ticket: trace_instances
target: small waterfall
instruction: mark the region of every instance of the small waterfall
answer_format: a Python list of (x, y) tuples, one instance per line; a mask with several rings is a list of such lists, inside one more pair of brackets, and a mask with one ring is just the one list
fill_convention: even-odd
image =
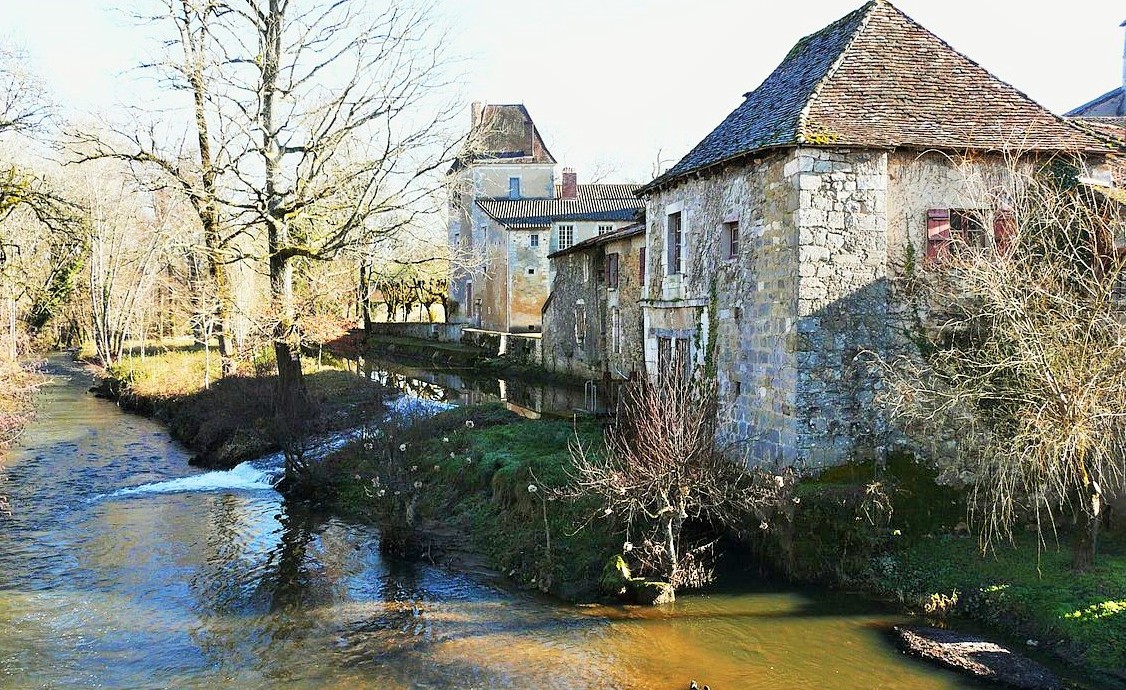
[[(224, 491), (272, 491), (284, 473), (284, 455), (280, 451), (242, 463), (229, 470), (214, 471), (121, 489), (112, 493), (110, 497), (120, 497), (153, 494)], [(388, 401), (388, 418), (399, 416), (409, 416), (417, 419), (434, 415), (453, 406), (446, 403), (422, 400), (403, 395)], [(361, 427), (338, 432), (318, 439), (307, 453), (307, 457), (314, 460), (322, 458), (365, 434), (365, 429)]]
[(121, 489), (110, 495), (114, 497), (121, 497), (138, 495), (195, 492), (226, 491), (238, 490), (251, 491), (273, 490), (280, 469), (256, 467), (260, 460), (241, 463), (228, 471), (215, 471)]

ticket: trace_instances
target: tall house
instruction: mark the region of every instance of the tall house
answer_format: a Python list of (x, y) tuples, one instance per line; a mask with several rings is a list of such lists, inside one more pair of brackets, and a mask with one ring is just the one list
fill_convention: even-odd
[(473, 105), (470, 145), (453, 167), (457, 188), (450, 214), (450, 241), (454, 257), (451, 296), (458, 304), (454, 319), (489, 331), (522, 332), (542, 330), (542, 311), (549, 294), (550, 282), (548, 254), (633, 223), (645, 205), (635, 196), (636, 184), (579, 184), (576, 172), (564, 167), (558, 186), (553, 175), (555, 160), (548, 151), (523, 105)]
[(473, 103), (471, 107), (471, 127), (466, 146), (450, 170), (453, 181), (449, 213), (449, 239), (452, 260), (450, 296), (456, 305), (451, 309), (450, 320), (486, 327), (498, 325), (507, 300), (506, 242), (503, 233), (489, 232), (492, 221), (476, 202), (480, 199), (549, 199), (555, 195), (554, 169), (556, 161), (547, 148), (527, 110), (522, 104), (491, 104)]

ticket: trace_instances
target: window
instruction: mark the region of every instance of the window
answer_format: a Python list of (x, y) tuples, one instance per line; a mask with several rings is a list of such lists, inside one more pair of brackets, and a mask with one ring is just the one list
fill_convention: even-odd
[(587, 323), (585, 307), (585, 302), (582, 298), (575, 302), (574, 318), (575, 338), (576, 345), (581, 347), (584, 343), (587, 327)]
[(668, 275), (683, 273), (683, 243), (682, 220), (680, 211), (667, 215), (667, 264), (666, 271)]
[(598, 234), (601, 235), (606, 234), (613, 231), (613, 225), (598, 225)]
[(692, 367), (688, 338), (657, 337), (657, 358), (658, 376), (674, 375), (686, 378), (691, 375)]
[(985, 223), (987, 212), (973, 209), (932, 209), (927, 212), (926, 228), (927, 227), (926, 259), (937, 259), (949, 252), (951, 246), (956, 243), (971, 247), (985, 247), (994, 246), (1003, 251), (1007, 250), (1014, 228), (1014, 221), (1011, 215), (1003, 211), (999, 211), (993, 214), (993, 233), (987, 233)]
[(738, 221), (731, 221), (723, 223), (721, 234), (721, 255), (728, 259), (737, 257), (739, 252), (739, 225)]
[(529, 246), (533, 248), (539, 247), (540, 241), (540, 237), (539, 233), (531, 233), (529, 239)]
[(639, 282), (644, 283), (647, 269), (646, 262), (647, 258), (646, 253), (646, 247), (640, 247), (638, 251), (639, 261)]
[(509, 177), (509, 191), (508, 195), (510, 199), (519, 199), (521, 196), (521, 177)]
[(561, 225), (558, 227), (557, 246), (557, 250), (561, 250), (566, 249), (573, 245), (574, 241), (574, 225)]
[(606, 281), (608, 289), (617, 289), (619, 282), (619, 253), (611, 253), (606, 255), (605, 270)]
[(622, 329), (620, 309), (614, 308), (611, 312), (611, 340), (612, 352), (616, 354), (621, 354), (622, 350)]
[(732, 398), (737, 399), (741, 394), (741, 381), (734, 379), (732, 387)]
[(530, 275), (534, 275), (535, 273), (535, 268), (528, 268), (527, 270), (527, 274)]

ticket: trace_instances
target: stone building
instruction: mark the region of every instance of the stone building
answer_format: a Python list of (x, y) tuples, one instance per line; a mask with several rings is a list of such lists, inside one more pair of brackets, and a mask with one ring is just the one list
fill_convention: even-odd
[(451, 297), (459, 305), (458, 320), (491, 331), (507, 332), (538, 331), (541, 326), (541, 310), (549, 292), (549, 253), (630, 224), (643, 205), (635, 195), (636, 185), (600, 184), (578, 184), (576, 172), (564, 167), (559, 185), (554, 176), (555, 160), (548, 152), (524, 105), (486, 105), (474, 104), (469, 149), (453, 166), (457, 189), (450, 211), (449, 239), (454, 257)]
[(477, 325), (498, 325), (507, 311), (507, 244), (487, 231), (493, 222), (477, 204), (476, 200), (506, 197), (550, 199), (555, 195), (554, 169), (557, 161), (548, 150), (526, 108), (519, 104), (491, 104), (473, 103), (471, 107), (471, 125), (466, 147), (451, 168), (452, 187), (450, 199), (448, 240), (451, 250), (450, 311), (449, 320)]
[(688, 353), (697, 369), (718, 377), (722, 436), (747, 448), (748, 460), (820, 467), (882, 452), (893, 435), (874, 401), (882, 382), (859, 354), (868, 351), (891, 355), (907, 346), (905, 308), (893, 300), (888, 279), (906, 265), (940, 249), (953, 236), (985, 238), (991, 225), (971, 220), (991, 213), (969, 189), (959, 159), (975, 174), (1004, 176), (1003, 152), (1018, 148), (1032, 158), (1079, 151), (1096, 168), (1104, 162), (1106, 142), (1052, 114), (957, 51), (884, 0), (875, 0), (798, 42), (771, 75), (674, 167), (639, 190), (646, 203), (648, 253), (643, 302), (646, 365), (650, 371), (666, 369), (674, 353)]
[(632, 378), (644, 372), (642, 331), (643, 327), (640, 302), (645, 266), (645, 223), (640, 221), (609, 233), (601, 234), (550, 254), (552, 282), (551, 291), (543, 307), (542, 363), (547, 370), (592, 379), (621, 381)]

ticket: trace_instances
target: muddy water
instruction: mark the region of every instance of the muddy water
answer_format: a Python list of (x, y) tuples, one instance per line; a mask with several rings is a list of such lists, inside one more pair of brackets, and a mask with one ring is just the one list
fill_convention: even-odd
[(846, 595), (769, 589), (686, 597), (672, 607), (656, 609), (567, 606), (428, 565), (385, 560), (378, 552), (379, 535), (372, 529), (310, 515), (284, 504), (270, 486), (274, 459), (245, 464), (228, 473), (203, 473), (187, 466), (187, 455), (154, 423), (121, 413), (114, 405), (85, 394), (89, 378), (57, 360), (40, 415), (8, 462), (13, 515), (0, 519), (0, 688), (621, 688), (685, 688), (692, 677), (715, 688), (975, 688), (955, 675), (919, 665), (892, 650), (884, 630), (898, 619), (871, 602)]

